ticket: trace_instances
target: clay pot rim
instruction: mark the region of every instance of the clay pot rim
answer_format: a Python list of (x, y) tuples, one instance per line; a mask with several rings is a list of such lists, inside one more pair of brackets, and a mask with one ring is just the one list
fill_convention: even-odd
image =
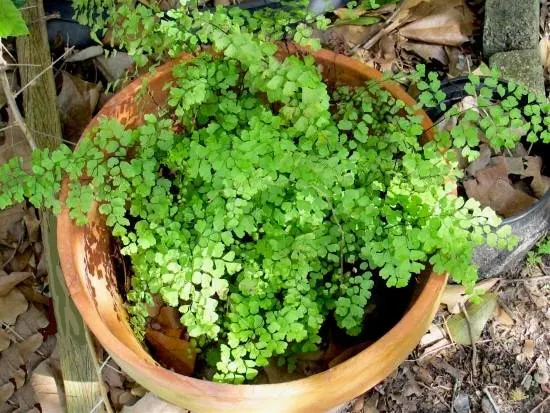
[[(94, 308), (94, 304), (87, 295), (80, 279), (76, 261), (84, 257), (74, 255), (69, 234), (76, 230), (69, 216), (67, 207), (64, 206), (58, 219), (57, 234), (59, 255), (67, 288), (72, 299), (88, 327), (115, 360), (121, 360), (150, 376), (155, 376), (164, 381), (169, 390), (185, 387), (188, 394), (219, 397), (221, 393), (238, 395), (239, 398), (278, 398), (298, 394), (324, 384), (327, 388), (338, 383), (337, 374), (346, 371), (353, 365), (362, 363), (362, 361), (383, 354), (391, 354), (392, 343), (399, 342), (416, 328), (417, 323), (428, 313), (434, 311), (434, 300), (439, 301), (447, 280), (447, 274), (437, 274), (426, 269), (423, 273), (425, 281), (417, 298), (400, 320), (385, 334), (368, 347), (356, 355), (333, 367), (311, 376), (283, 383), (254, 385), (250, 384), (237, 385), (213, 382), (179, 374), (158, 365), (150, 363), (139, 357), (122, 342), (110, 331)], [(339, 68), (353, 72), (358, 72), (371, 79), (382, 80), (382, 75), (379, 71), (351, 58), (323, 49), (312, 55), (335, 62)], [(118, 105), (118, 101), (130, 94), (135, 94), (141, 85), (142, 76), (132, 82), (110, 100), (91, 122), (87, 131), (107, 108)], [(415, 101), (396, 82), (383, 80), (385, 89), (409, 106), (415, 105)], [(431, 139), (431, 128), (433, 124), (424, 111), (417, 111), (423, 118), (422, 125), (427, 132), (424, 138)], [(157, 68), (153, 76), (160, 76), (171, 70), (175, 61), (171, 61)], [(62, 186), (60, 197), (63, 203), (67, 196), (68, 184), (66, 179)], [(291, 45), (292, 52), (300, 50)]]

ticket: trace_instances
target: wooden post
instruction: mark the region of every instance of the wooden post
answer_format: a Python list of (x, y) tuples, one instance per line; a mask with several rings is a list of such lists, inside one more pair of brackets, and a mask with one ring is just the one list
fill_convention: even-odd
[[(103, 384), (99, 377), (97, 359), (93, 349), (89, 346), (87, 338), (88, 333), (79, 314), (69, 296), (65, 285), (57, 251), (56, 228), (56, 219), (51, 213), (41, 212), (42, 237), (48, 265), (49, 284), (54, 306), (55, 317), (57, 322), (57, 336), (68, 413), (83, 413), (111, 411)], [(20, 68), (22, 86), (30, 84), (23, 92), (25, 122), (39, 148), (55, 148), (61, 143), (62, 131), (56, 105), (56, 93), (53, 73), (51, 69), (43, 71), (52, 64), (48, 42), (42, 0), (31, 0), (26, 3), (23, 13), (30, 32), (29, 36), (18, 37), (16, 41), (18, 61)]]

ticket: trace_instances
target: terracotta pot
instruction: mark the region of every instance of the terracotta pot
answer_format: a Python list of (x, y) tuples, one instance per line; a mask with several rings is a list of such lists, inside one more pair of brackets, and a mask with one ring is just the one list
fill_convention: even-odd
[[(419, 278), (414, 296), (408, 310), (401, 320), (382, 337), (357, 355), (326, 371), (303, 379), (279, 384), (257, 385), (239, 385), (219, 384), (181, 375), (164, 368), (155, 362), (132, 333), (124, 305), (118, 291), (114, 267), (109, 254), (110, 235), (95, 205), (89, 215), (89, 225), (77, 227), (70, 219), (66, 208), (58, 219), (58, 244), (62, 267), (69, 292), (86, 324), (120, 367), (141, 385), (167, 401), (189, 409), (194, 413), (249, 412), (323, 412), (354, 398), (377, 384), (394, 371), (416, 346), (434, 317), (447, 277), (428, 272)], [(141, 78), (135, 81), (111, 99), (87, 128), (92, 127), (101, 116), (115, 117), (128, 127), (134, 127), (143, 121), (142, 114), (154, 110), (167, 99), (163, 86), (172, 79), (171, 70), (176, 60), (159, 67), (148, 79), (149, 91), (138, 95), (142, 84)], [(415, 101), (395, 83), (382, 80), (379, 72), (353, 59), (323, 50), (315, 54), (316, 61), (323, 66), (326, 82), (359, 85), (370, 79), (380, 79), (385, 89), (410, 106)], [(422, 111), (424, 129), (428, 130), (433, 124)], [(281, 56), (297, 50), (293, 49), (281, 48)], [(61, 199), (66, 199), (67, 187), (65, 183)], [(179, 59), (187, 59), (191, 56), (183, 56)]]

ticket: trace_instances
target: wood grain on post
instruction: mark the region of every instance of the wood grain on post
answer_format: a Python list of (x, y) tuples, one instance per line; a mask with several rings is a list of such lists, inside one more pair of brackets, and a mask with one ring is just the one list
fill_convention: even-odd
[[(87, 340), (87, 332), (81, 317), (69, 296), (64, 282), (57, 251), (56, 230), (56, 217), (44, 210), (41, 214), (41, 224), (43, 243), (48, 265), (49, 282), (57, 325), (57, 335), (66, 401), (66, 411), (72, 413), (105, 412), (103, 402), (105, 394), (102, 383), (98, 376), (96, 356), (92, 352)], [(30, 84), (23, 92), (23, 101), (25, 121), (39, 148), (54, 148), (61, 144), (62, 130), (56, 106), (56, 92), (53, 71), (44, 69), (50, 67), (52, 63), (48, 41), (42, 0), (31, 0), (26, 3), (23, 14), (30, 31), (28, 36), (18, 37), (16, 41), (18, 60), (22, 86)]]

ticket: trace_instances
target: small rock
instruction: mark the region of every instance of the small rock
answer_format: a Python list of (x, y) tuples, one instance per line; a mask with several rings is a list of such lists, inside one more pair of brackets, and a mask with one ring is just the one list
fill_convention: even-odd
[(456, 412), (457, 413), (469, 413), (470, 411), (470, 399), (466, 393), (462, 392), (458, 392), (454, 401), (453, 406)]
[(523, 350), (523, 354), (527, 359), (531, 359), (534, 356), (535, 344), (533, 340), (525, 340)]

